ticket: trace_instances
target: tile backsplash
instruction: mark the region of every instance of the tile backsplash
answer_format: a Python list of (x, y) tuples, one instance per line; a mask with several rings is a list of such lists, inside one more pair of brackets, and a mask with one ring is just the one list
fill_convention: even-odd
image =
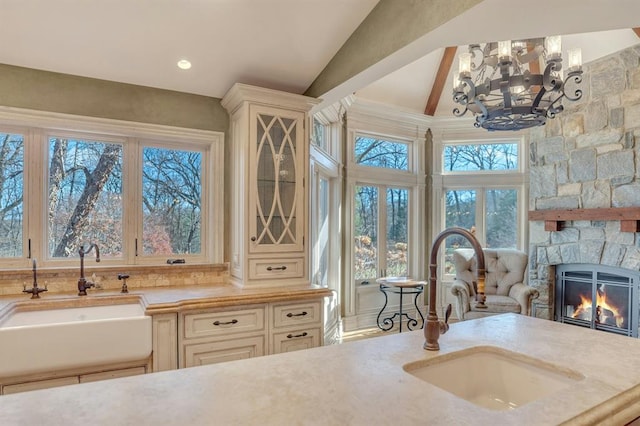
[[(224, 283), (228, 272), (228, 264), (218, 265), (167, 265), (155, 266), (99, 267), (85, 266), (85, 279), (96, 282), (98, 288), (91, 288), (89, 292), (98, 292), (102, 290), (119, 290), (122, 286), (122, 282), (117, 278), (120, 273), (128, 274), (127, 285), (130, 291), (140, 288), (220, 284)], [(38, 287), (42, 287), (46, 285), (49, 291), (54, 293), (77, 292), (77, 283), (79, 276), (79, 268), (46, 268), (38, 269), (37, 274)], [(31, 269), (13, 269), (9, 270), (0, 270), (0, 295), (10, 295), (21, 294), (24, 286), (31, 287), (33, 283), (33, 274)]]

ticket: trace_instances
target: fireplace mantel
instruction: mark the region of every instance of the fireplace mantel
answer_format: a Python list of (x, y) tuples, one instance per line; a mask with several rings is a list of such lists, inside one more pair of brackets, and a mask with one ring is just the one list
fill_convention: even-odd
[(545, 221), (545, 231), (560, 231), (562, 228), (562, 222), (566, 221), (585, 220), (620, 221), (620, 232), (640, 232), (640, 207), (620, 207), (618, 208), (569, 209), (537, 210), (529, 211), (528, 217), (529, 221)]

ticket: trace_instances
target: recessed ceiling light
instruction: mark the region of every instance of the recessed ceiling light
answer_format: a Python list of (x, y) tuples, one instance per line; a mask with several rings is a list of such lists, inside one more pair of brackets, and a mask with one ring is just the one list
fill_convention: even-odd
[(191, 62), (185, 59), (184, 59), (177, 61), (177, 66), (182, 69), (185, 70), (190, 69), (192, 65)]

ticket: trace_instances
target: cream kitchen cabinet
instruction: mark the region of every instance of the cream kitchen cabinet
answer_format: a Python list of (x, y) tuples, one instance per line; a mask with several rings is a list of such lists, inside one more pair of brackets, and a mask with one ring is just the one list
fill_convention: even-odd
[(308, 226), (307, 195), (305, 180), (308, 170), (308, 130), (306, 125), (307, 113), (317, 101), (313, 98), (240, 84), (235, 84), (222, 100), (222, 104), (230, 114), (231, 162), (231, 222), (230, 238), (231, 252), (230, 275), (233, 283), (245, 286), (264, 286), (308, 283), (308, 252), (306, 235)]
[(323, 344), (323, 314), (321, 298), (307, 301), (279, 302), (195, 311), (187, 311), (179, 314), (178, 335), (179, 346), (178, 357), (178, 367), (183, 368), (254, 357), (320, 346)]
[(278, 353), (310, 348), (320, 346), (323, 340), (322, 313), (322, 304), (316, 300), (304, 303), (295, 303), (271, 304), (271, 331), (270, 335), (271, 349), (271, 353)]
[(265, 317), (266, 311), (263, 305), (224, 309), (193, 313), (184, 313), (180, 315), (178, 339), (180, 343), (180, 350), (178, 356), (179, 368), (190, 367), (265, 355), (267, 326)]
[(74, 384), (92, 382), (114, 378), (125, 377), (147, 373), (151, 371), (151, 365), (150, 360), (139, 360), (141, 361), (115, 364), (51, 372), (34, 374), (29, 375), (5, 378), (0, 378), (0, 395), (5, 395), (22, 392), (49, 388)]

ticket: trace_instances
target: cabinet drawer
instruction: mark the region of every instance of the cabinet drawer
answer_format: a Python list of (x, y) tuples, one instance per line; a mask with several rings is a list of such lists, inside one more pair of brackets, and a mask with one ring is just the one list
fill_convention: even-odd
[(246, 332), (260, 331), (264, 330), (265, 324), (265, 311), (263, 307), (246, 309), (231, 311), (224, 311), (195, 314), (184, 314), (184, 335), (185, 339), (189, 339), (214, 336), (221, 336)]
[(30, 391), (74, 384), (78, 384), (79, 380), (78, 376), (72, 376), (70, 377), (66, 377), (51, 379), (30, 382), (3, 386), (2, 393), (5, 395), (28, 391)]
[(303, 277), (304, 273), (304, 258), (295, 258), (293, 259), (285, 259), (281, 260), (273, 259), (249, 259), (249, 279), (267, 279), (290, 278), (296, 278)]
[(251, 337), (236, 339), (231, 339), (222, 341), (196, 344), (188, 344), (184, 346), (184, 367), (191, 367), (211, 364), (235, 360), (245, 359), (265, 355), (265, 340), (264, 336)]
[(320, 346), (321, 328), (310, 328), (308, 329), (301, 329), (299, 330), (274, 333), (272, 339), (272, 350), (274, 354), (312, 348)]
[(80, 383), (94, 382), (103, 380), (116, 378), (127, 377), (137, 375), (141, 375), (146, 373), (146, 369), (143, 365), (139, 367), (137, 367), (115, 370), (81, 375), (79, 376)]
[(293, 326), (298, 326), (304, 324), (316, 324), (320, 325), (321, 317), (321, 305), (319, 301), (310, 301), (306, 303), (302, 303), (275, 305), (272, 306), (273, 318), (273, 326), (277, 328)]

